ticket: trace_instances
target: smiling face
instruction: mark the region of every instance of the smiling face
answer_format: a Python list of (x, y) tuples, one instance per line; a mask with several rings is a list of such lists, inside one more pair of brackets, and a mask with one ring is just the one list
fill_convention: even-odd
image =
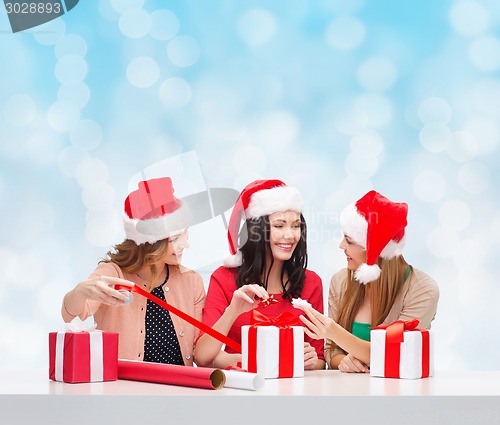
[(170, 235), (168, 239), (169, 239), (167, 250), (165, 254), (165, 263), (169, 265), (179, 265), (181, 262), (184, 249), (189, 247), (188, 237), (188, 233), (187, 229), (183, 230)]
[(344, 237), (341, 242), (339, 246), (345, 253), (347, 257), (347, 268), (352, 271), (354, 271), (358, 269), (360, 265), (366, 262), (366, 252), (364, 248), (360, 245), (353, 241), (348, 235), (344, 235)]
[(285, 212), (276, 212), (269, 215), (270, 231), (270, 240), (269, 240), (271, 251), (275, 262), (277, 261), (282, 262), (290, 259), (301, 237), (301, 222), (300, 213), (292, 211), (287, 211)]

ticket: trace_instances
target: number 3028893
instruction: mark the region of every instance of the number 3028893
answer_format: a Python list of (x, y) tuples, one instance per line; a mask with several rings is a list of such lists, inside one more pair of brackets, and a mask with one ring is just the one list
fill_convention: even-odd
[(61, 4), (58, 2), (40, 2), (38, 3), (34, 2), (26, 3), (28, 2), (18, 3), (9, 3), (9, 2), (5, 4), (7, 14), (53, 14), (51, 13), (57, 14), (61, 13)]

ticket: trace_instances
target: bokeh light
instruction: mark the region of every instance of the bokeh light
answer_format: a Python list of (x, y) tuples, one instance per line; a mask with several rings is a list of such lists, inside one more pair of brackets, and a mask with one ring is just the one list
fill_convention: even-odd
[(168, 43), (167, 50), (167, 55), (170, 61), (175, 65), (179, 67), (187, 67), (191, 66), (197, 62), (200, 56), (200, 48), (196, 40), (189, 36), (177, 36)]
[(447, 187), (446, 181), (442, 174), (438, 172), (430, 170), (423, 170), (413, 179), (413, 189), (415, 194), (420, 200), (431, 203), (439, 201), (445, 195)]
[(447, 229), (454, 232), (458, 232), (466, 228), (470, 225), (471, 221), (471, 212), (469, 207), (467, 203), (459, 200), (452, 200), (448, 201), (441, 206), (439, 210), (439, 220), (442, 226)]
[(47, 119), (50, 126), (56, 130), (62, 132), (69, 131), (76, 125), (79, 120), (80, 116), (80, 112), (78, 106), (71, 102), (61, 101), (57, 101), (50, 107), (47, 113)]
[(476, 137), (472, 133), (465, 131), (458, 131), (452, 134), (452, 141), (447, 150), (447, 154), (454, 160), (458, 162), (466, 162), (471, 160), (478, 154), (479, 150), (479, 143)]
[(151, 26), (151, 18), (149, 14), (144, 10), (140, 8), (135, 9), (129, 9), (122, 13), (119, 19), (119, 27), (122, 33), (127, 37), (134, 39), (138, 39), (146, 36), (150, 32)]
[(397, 69), (392, 61), (383, 57), (372, 57), (363, 62), (357, 70), (357, 76), (360, 83), (366, 90), (378, 92), (387, 90), (393, 86), (397, 78)]
[(88, 102), (90, 98), (90, 91), (88, 86), (83, 82), (78, 82), (74, 84), (65, 84), (60, 86), (57, 93), (57, 97), (58, 101), (65, 103), (73, 103), (80, 109), (84, 107)]
[(181, 78), (174, 77), (165, 80), (161, 85), (159, 91), (159, 97), (163, 105), (170, 109), (174, 109), (181, 108), (187, 105), (191, 100), (192, 95), (192, 91), (191, 87), (187, 81)]
[(75, 126), (71, 132), (70, 136), (70, 140), (72, 144), (76, 147), (86, 151), (90, 151), (98, 147), (102, 141), (103, 137), (102, 127), (96, 122), (92, 120), (80, 120)]
[(453, 135), (451, 131), (447, 125), (435, 123), (430, 123), (432, 124), (427, 124), (420, 130), (419, 137), (420, 142), (424, 148), (428, 151), (433, 153), (437, 153), (442, 152), (448, 149), (452, 143)]
[(58, 80), (61, 84), (75, 84), (80, 82), (86, 77), (87, 73), (87, 64), (85, 60), (80, 56), (76, 55), (66, 55), (59, 58), (55, 68), (55, 75)]
[(150, 35), (154, 38), (162, 41), (169, 40), (175, 36), (176, 36), (180, 28), (179, 18), (172, 12), (168, 10), (157, 10), (150, 14), (151, 21), (150, 30)]
[(10, 124), (18, 126), (23, 126), (32, 122), (35, 117), (37, 112), (37, 108), (35, 102), (30, 95), (19, 93), (21, 94), (16, 94), (7, 99), (7, 100), (3, 106), (3, 114), (4, 120)]
[(353, 16), (344, 15), (336, 18), (328, 25), (326, 32), (326, 41), (334, 48), (341, 51), (346, 51), (354, 49), (360, 46), (363, 42), (366, 36), (366, 28), (362, 21)]
[(427, 247), (431, 254), (440, 259), (444, 259), (452, 257), (454, 253), (455, 248), (459, 242), (459, 238), (456, 233), (447, 229), (443, 227), (438, 228), (434, 229), (427, 235)]
[(244, 42), (245, 41), (249, 46), (258, 46), (266, 43), (273, 38), (277, 29), (277, 24), (275, 19), (271, 13), (264, 9), (252, 9), (243, 13), (238, 19), (236, 23), (236, 29), (238, 34)]
[(491, 173), (488, 167), (484, 164), (476, 161), (465, 164), (459, 169), (458, 180), (460, 185), (463, 189), (465, 191), (472, 194), (478, 194), (487, 190), (491, 182)]
[(459, 33), (466, 36), (472, 36), (480, 34), (486, 31), (490, 24), (491, 18), (484, 6), (475, 1), (465, 0), (457, 1), (452, 4), (449, 18), (453, 29)]
[(500, 39), (493, 36), (483, 36), (472, 41), (469, 47), (468, 54), (470, 60), (473, 65), (480, 70), (490, 72), (498, 71), (500, 68)]
[(139, 88), (146, 88), (152, 86), (158, 79), (160, 74), (160, 70), (158, 64), (153, 58), (144, 56), (135, 58), (131, 61), (127, 68), (127, 77), (131, 84)]
[(67, 55), (76, 55), (81, 57), (85, 57), (88, 49), (87, 43), (83, 37), (79, 35), (75, 34), (66, 34), (58, 40), (55, 46), (55, 56), (59, 59)]

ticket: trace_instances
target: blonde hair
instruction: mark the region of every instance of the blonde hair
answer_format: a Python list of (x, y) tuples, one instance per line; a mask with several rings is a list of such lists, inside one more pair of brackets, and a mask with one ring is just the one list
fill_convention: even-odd
[(404, 282), (405, 269), (409, 266), (403, 256), (398, 256), (391, 259), (384, 259), (380, 257), (377, 262), (382, 272), (380, 276), (376, 281), (370, 282), (365, 285), (360, 283), (354, 279), (354, 272), (347, 270), (347, 287), (342, 299), (339, 310), (340, 313), (337, 322), (345, 329), (351, 332), (354, 319), (364, 299), (367, 289), (370, 293), (371, 317), (371, 325), (376, 326), (380, 325), (388, 315), (393, 305), (397, 295)]
[(127, 239), (116, 245), (108, 251), (105, 257), (101, 262), (112, 262), (118, 265), (124, 271), (130, 273), (136, 273), (145, 267), (149, 267), (152, 273), (149, 290), (161, 272), (158, 266), (163, 260), (168, 248), (169, 239), (168, 238), (156, 242), (152, 244), (148, 243), (137, 245), (134, 241)]

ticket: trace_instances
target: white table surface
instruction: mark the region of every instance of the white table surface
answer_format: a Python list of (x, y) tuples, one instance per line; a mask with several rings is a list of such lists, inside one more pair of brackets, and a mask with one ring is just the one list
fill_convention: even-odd
[(117, 381), (76, 384), (68, 384), (49, 380), (47, 370), (21, 371), (0, 371), (0, 395), (32, 394), (31, 395), (191, 395), (216, 397), (225, 396), (284, 396), (297, 395), (320, 396), (454, 396), (500, 396), (500, 371), (471, 371), (467, 372), (437, 371), (433, 377), (413, 380), (399, 379), (388, 379), (371, 377), (367, 374), (348, 374), (337, 371), (306, 371), (304, 378), (282, 379), (266, 379), (263, 388), (257, 391), (251, 391), (228, 388), (213, 390), (122, 380)]
[[(438, 371), (433, 377), (416, 380), (387, 379), (371, 377), (367, 374), (347, 374), (336, 371), (307, 371), (304, 378), (266, 380), (264, 387), (256, 392), (227, 388), (212, 390), (120, 380), (106, 383), (71, 384), (49, 381), (47, 370), (23, 371), (0, 371), (0, 424), (59, 423), (76, 424), (101, 423), (103, 418), (114, 418), (117, 424), (140, 423), (168, 423), (174, 420), (181, 424), (200, 423), (265, 424), (286, 421), (290, 423), (329, 423), (412, 424), (443, 423), (500, 424), (500, 371), (474, 371), (466, 372)], [(166, 414), (170, 418), (167, 422), (163, 420)]]

